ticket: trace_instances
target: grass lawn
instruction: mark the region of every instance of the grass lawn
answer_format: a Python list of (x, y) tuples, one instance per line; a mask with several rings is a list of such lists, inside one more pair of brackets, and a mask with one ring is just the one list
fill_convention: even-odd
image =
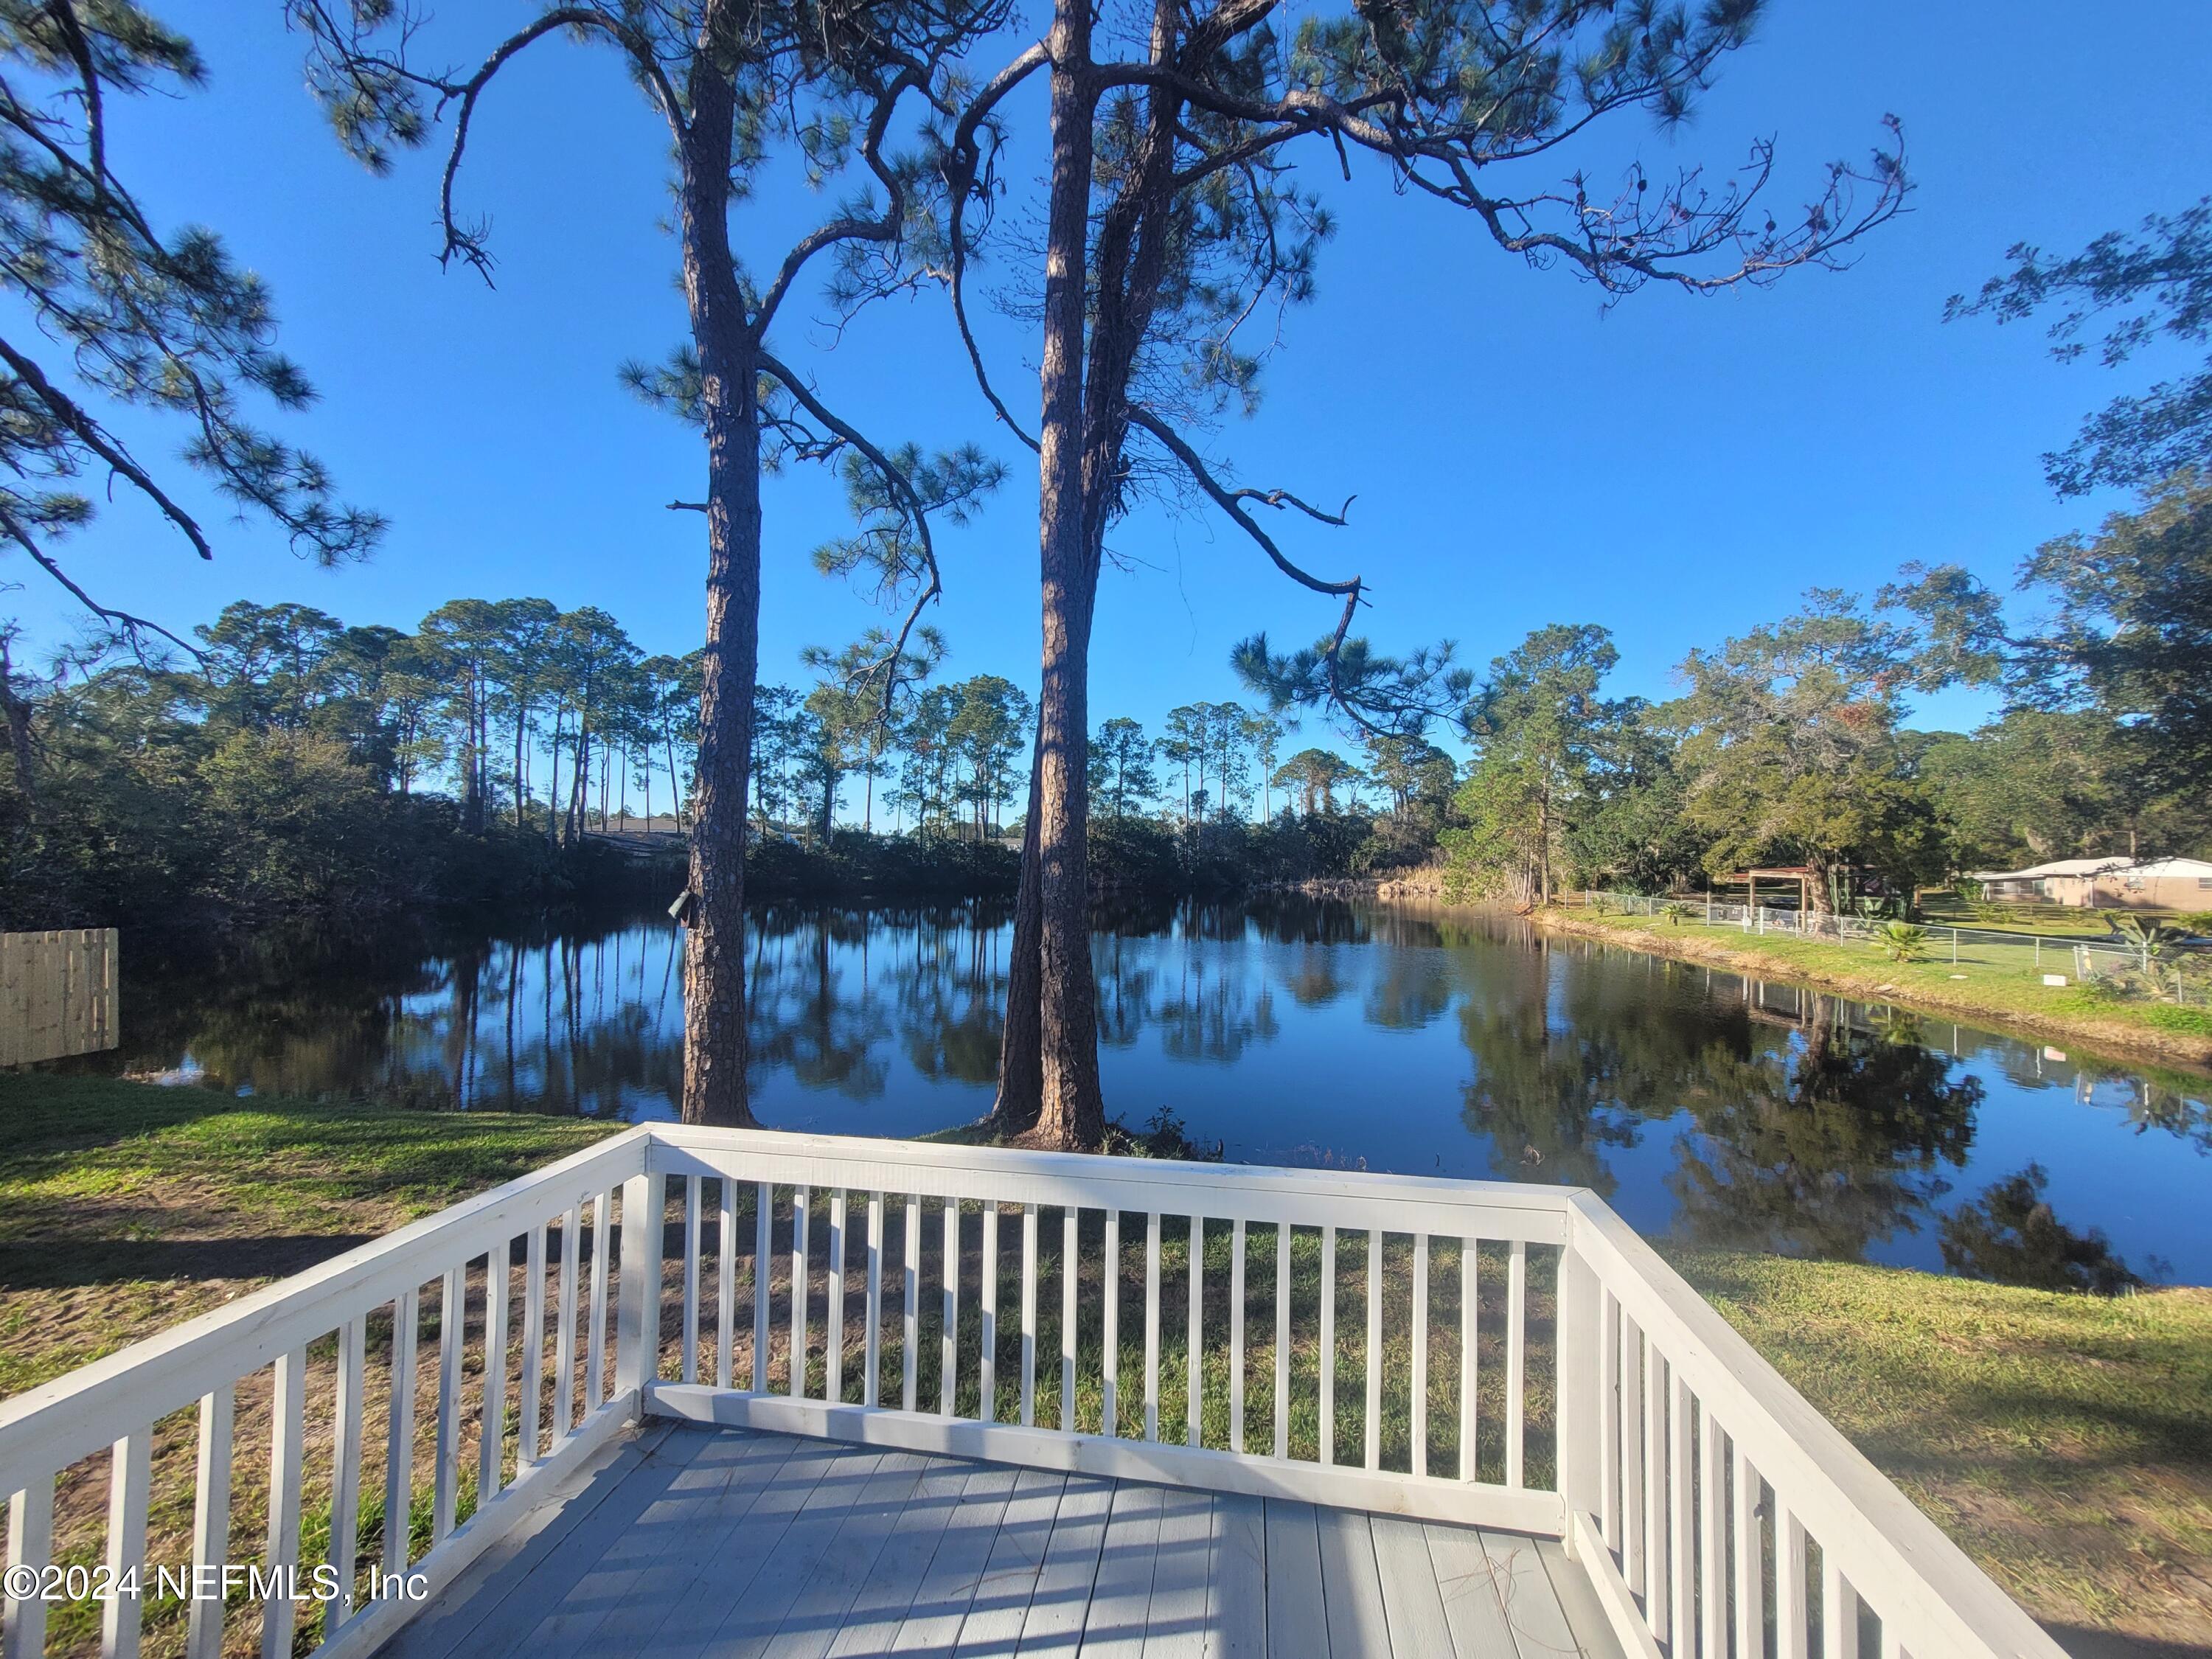
[[(1971, 949), (1953, 963), (1942, 934), (1930, 938), (1929, 961), (1893, 963), (1874, 946), (1802, 939), (1778, 934), (1747, 935), (1735, 929), (1645, 916), (1595, 914), (1580, 908), (1540, 913), (1540, 925), (1732, 969), (1811, 981), (1863, 1000), (1915, 1005), (2019, 1028), (2040, 1037), (2069, 1040), (2202, 1066), (2212, 1065), (2212, 1009), (2165, 1002), (2106, 1000), (2075, 985), (2045, 987), (2023, 961), (1976, 959)], [(2055, 971), (2069, 971), (2063, 957), (2050, 964)], [(2017, 947), (2003, 947), (2005, 957), (2024, 956)]]
[[(2008, 1589), (2053, 1626), (2193, 1644), (2143, 1653), (2212, 1650), (2212, 1291), (2163, 1291), (2113, 1301), (2054, 1296), (1892, 1271), (1734, 1255), (1695, 1255), (1679, 1264), (1745, 1334)], [(0, 1087), (0, 1394), (11, 1394), (459, 1197), (561, 1156), (618, 1127), (558, 1118), (425, 1114), (228, 1097), (103, 1080), (9, 1074)], [(1245, 1424), (1249, 1444), (1264, 1446), (1272, 1425), (1273, 1230), (1250, 1230)], [(1162, 1433), (1178, 1439), (1185, 1413), (1187, 1233), (1171, 1220), (1163, 1240)], [(1307, 1455), (1318, 1432), (1309, 1396), (1318, 1358), (1304, 1322), (1321, 1285), (1318, 1242), (1297, 1233), (1292, 1242), (1291, 1449)], [(1227, 1364), (1218, 1292), (1209, 1289), (1201, 1366), (1207, 1439), (1226, 1432)], [(59, 1522), (94, 1535), (105, 1493), (102, 1468), (64, 1492)], [(1452, 1329), (1457, 1256), (1446, 1250), (1431, 1264), (1437, 1325)], [(1530, 1399), (1532, 1478), (1548, 1468), (1548, 1402), (1537, 1389)], [(1453, 1467), (1453, 1412), (1431, 1405), (1431, 1467)], [(155, 1455), (188, 1474), (192, 1435), (186, 1421), (161, 1432)], [(1363, 1242), (1347, 1238), (1337, 1260), (1349, 1307), (1365, 1273)], [(1458, 1362), (1449, 1341), (1431, 1352), (1432, 1398), (1448, 1403)], [(1339, 1446), (1358, 1444), (1358, 1390), (1340, 1388)], [(1139, 1353), (1124, 1346), (1122, 1431), (1132, 1432)], [(936, 1330), (926, 1316), (920, 1352), (923, 1397), (935, 1398)], [(1402, 1377), (1407, 1336), (1395, 1315), (1384, 1323), (1389, 1376)], [(240, 1559), (258, 1547), (259, 1518), (243, 1503), (233, 1534)], [(1226, 1283), (1228, 1233), (1207, 1234), (1208, 1283)], [(1141, 1227), (1123, 1231), (1125, 1284), (1141, 1283)], [(1338, 1330), (1340, 1364), (1359, 1364), (1364, 1333), (1352, 1322)], [(58, 1649), (93, 1639), (89, 1620), (56, 1619)], [(149, 1613), (149, 1648), (168, 1650), (181, 1621)], [(1381, 1429), (1388, 1463), (1406, 1431), (1395, 1399)], [(241, 1389), (240, 1434), (265, 1433), (265, 1415)], [(1548, 1317), (1548, 1277), (1532, 1259), (1532, 1313)], [(189, 1520), (157, 1504), (156, 1539)], [(1137, 1341), (1136, 1304), (1124, 1301), (1124, 1345)], [(1094, 1422), (1099, 1404), (1086, 1381), (1078, 1413)], [(1486, 1287), (1481, 1318), (1486, 1348), (1497, 1316)], [(1394, 1280), (1410, 1270), (1402, 1252), (1385, 1258)], [(1002, 1269), (1017, 1236), (1001, 1230)]]

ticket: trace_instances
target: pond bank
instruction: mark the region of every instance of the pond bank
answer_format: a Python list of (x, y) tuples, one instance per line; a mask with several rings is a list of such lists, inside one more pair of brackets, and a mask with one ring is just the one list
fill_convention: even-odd
[(1863, 1001), (1905, 1005), (1968, 1018), (2034, 1037), (2080, 1042), (2108, 1053), (2212, 1069), (2212, 1012), (2167, 1004), (2102, 1002), (2079, 988), (2050, 988), (2014, 975), (1957, 976), (1946, 963), (1887, 963), (1869, 949), (1767, 936), (1754, 945), (1654, 918), (1574, 915), (1553, 909), (1535, 911), (1528, 920), (1551, 933), (1586, 938), (1745, 974), (1806, 981)]
[[(1756, 1346), (1987, 1569), (2069, 1641), (2090, 1632), (2075, 1651), (2168, 1654), (2212, 1644), (2212, 1456), (2200, 1430), (2212, 1413), (2212, 1291), (2169, 1290), (2113, 1299), (2032, 1291), (1898, 1270), (1704, 1251), (1678, 1257), (1680, 1268)], [(252, 1288), (626, 1127), (618, 1121), (489, 1113), (420, 1113), (27, 1073), (0, 1078), (0, 1395), (14, 1393)], [(61, 1521), (96, 1528), (104, 1486), (83, 1480), (64, 1492)], [(175, 1448), (188, 1465), (189, 1434)]]

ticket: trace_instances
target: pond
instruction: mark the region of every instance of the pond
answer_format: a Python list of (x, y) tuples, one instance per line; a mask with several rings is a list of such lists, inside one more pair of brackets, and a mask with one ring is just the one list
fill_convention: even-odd
[[(1227, 905), (1182, 902), (1101, 916), (1094, 939), (1109, 1108), (1134, 1125), (1164, 1109), (1232, 1160), (1589, 1184), (1651, 1237), (2013, 1279), (2212, 1283), (2212, 1080), (2098, 1062), (2008, 1036), (1577, 940), (1550, 939), (1509, 916), (1282, 896)], [(123, 1047), (99, 1067), (244, 1092), (372, 1097), (425, 1106), (575, 1112), (635, 1121), (673, 1115), (681, 1073), (680, 934), (657, 912), (307, 946), (265, 944), (216, 973), (149, 970), (125, 981)], [(1003, 906), (926, 908), (769, 908), (750, 939), (755, 1109), (771, 1127), (904, 1137), (974, 1121), (990, 1105), (1011, 924)]]

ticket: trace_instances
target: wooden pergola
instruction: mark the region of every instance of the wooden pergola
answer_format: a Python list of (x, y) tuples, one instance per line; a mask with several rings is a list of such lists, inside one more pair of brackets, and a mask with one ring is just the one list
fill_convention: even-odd
[(1817, 872), (1809, 866), (1757, 867), (1718, 878), (1723, 884), (1746, 884), (1748, 890), (1747, 905), (1755, 907), (1757, 903), (1757, 883), (1762, 878), (1794, 882), (1799, 886), (1801, 908), (1813, 909), (1813, 890)]

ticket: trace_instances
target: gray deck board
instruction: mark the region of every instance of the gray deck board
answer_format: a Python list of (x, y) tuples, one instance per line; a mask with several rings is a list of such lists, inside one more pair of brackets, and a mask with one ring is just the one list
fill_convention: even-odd
[(1265, 1514), (1263, 1501), (1249, 1496), (1219, 1495), (1214, 1498), (1215, 1525), (1209, 1588), (1206, 1653), (1224, 1659), (1266, 1659), (1270, 1630), (1267, 1578)]
[(1204, 1659), (1217, 1501), (1203, 1490), (1179, 1489), (1163, 1493), (1156, 1557), (1143, 1651), (1146, 1659)]
[(1267, 1567), (1267, 1652), (1271, 1659), (1299, 1659), (1313, 1650), (1316, 1632), (1326, 1632), (1327, 1624), (1315, 1510), (1311, 1504), (1293, 1500), (1270, 1498), (1266, 1503), (1265, 1553)]
[(738, 1430), (654, 1425), (570, 1476), (384, 1646), (386, 1659), (578, 1659), (618, 1652), (692, 1659), (864, 1659), (895, 1652), (987, 1659), (1051, 1654), (1072, 1659), (1224, 1659), (1296, 1655), (1343, 1659), (1620, 1659), (1594, 1589), (1555, 1541), (1308, 1504), (1056, 1473)]
[(1067, 1482), (1064, 1476), (1025, 1470), (1004, 1514), (982, 1577), (961, 1629), (955, 1651), (964, 1659), (1000, 1659), (1016, 1653)]
[(1329, 1651), (1333, 1659), (1357, 1659), (1368, 1655), (1387, 1656), (1392, 1653), (1368, 1515), (1361, 1512), (1320, 1508), (1316, 1516)]
[(1112, 1481), (1078, 1477), (1070, 1479), (1063, 1492), (1044, 1558), (1025, 1617), (1017, 1652), (1022, 1656), (1071, 1655), (1078, 1652), (1102, 1554), (1115, 1485)]
[(886, 1651), (904, 1622), (949, 1522), (958, 1510), (972, 1466), (932, 1457), (868, 1580), (864, 1583), (830, 1650), (830, 1659), (857, 1659)]
[(1118, 1484), (1107, 1528), (1103, 1553), (1085, 1620), (1082, 1652), (1086, 1659), (1140, 1659), (1156, 1562), (1163, 1489), (1131, 1483)]

